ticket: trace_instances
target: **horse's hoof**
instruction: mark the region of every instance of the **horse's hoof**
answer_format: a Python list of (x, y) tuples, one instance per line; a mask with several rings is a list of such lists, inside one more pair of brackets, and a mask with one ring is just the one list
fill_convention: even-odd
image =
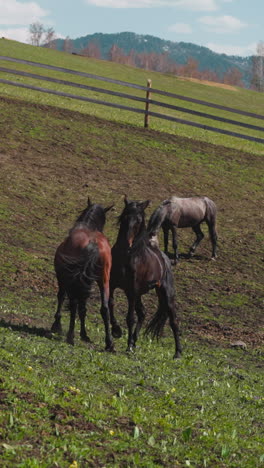
[(72, 338), (67, 338), (67, 340), (66, 340), (68, 344), (69, 344), (73, 346), (74, 346), (74, 339)]
[(120, 326), (118, 325), (114, 325), (112, 328), (112, 336), (115, 338), (120, 338), (122, 335), (122, 330)]
[(62, 332), (62, 328), (60, 324), (56, 324), (56, 322), (54, 322), (51, 328), (51, 332), (54, 333), (60, 334), (61, 336)]
[(180, 352), (176, 352), (174, 356), (173, 355), (173, 359), (180, 359), (181, 357), (181, 353)]
[(217, 256), (214, 256), (212, 257), (211, 258), (212, 261), (216, 261)]
[(81, 340), (87, 343), (92, 343), (92, 342), (88, 336), (86, 335), (82, 335), (84, 336), (80, 335)]
[(136, 352), (135, 351), (135, 347), (133, 345), (129, 345), (127, 348), (126, 352), (129, 354)]
[(114, 353), (115, 355), (116, 351), (114, 345), (113, 344), (109, 346), (106, 346), (105, 351), (107, 352)]

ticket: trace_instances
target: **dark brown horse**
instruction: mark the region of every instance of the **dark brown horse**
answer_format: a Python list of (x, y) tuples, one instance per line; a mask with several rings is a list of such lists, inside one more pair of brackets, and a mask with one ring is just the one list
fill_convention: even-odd
[(148, 230), (151, 237), (156, 236), (161, 226), (164, 236), (164, 251), (168, 256), (168, 242), (169, 230), (172, 234), (172, 241), (174, 252), (174, 263), (176, 263), (178, 259), (177, 228), (182, 228), (191, 227), (196, 235), (196, 239), (190, 248), (189, 255), (192, 256), (204, 236), (200, 226), (204, 221), (208, 226), (212, 247), (212, 259), (216, 258), (217, 239), (216, 224), (216, 206), (214, 202), (207, 197), (200, 197), (180, 198), (173, 195), (170, 199), (164, 200), (161, 204), (152, 214), (148, 223)]
[[(176, 316), (175, 295), (174, 281), (169, 260), (155, 245), (151, 245), (145, 226), (145, 215), (144, 211), (148, 205), (149, 201), (142, 202), (130, 201), (125, 197), (125, 206), (119, 218), (119, 230), (116, 242), (112, 249), (112, 267), (110, 279), (110, 300), (109, 305), (112, 324), (114, 323), (113, 330), (114, 336), (120, 336), (120, 328), (115, 322), (113, 315), (114, 300), (113, 296), (115, 288), (119, 288), (125, 292), (128, 302), (127, 324), (128, 328), (128, 340), (127, 351), (133, 351), (136, 345), (137, 338), (145, 317), (145, 311), (140, 297), (145, 294), (151, 289), (155, 288), (158, 299), (158, 310), (148, 325), (146, 331), (154, 337), (159, 337), (168, 318), (175, 340), (175, 358), (180, 357), (181, 351), (178, 324)], [(135, 321), (135, 311), (137, 316)]]
[(107, 239), (102, 232), (106, 220), (105, 213), (113, 207), (104, 208), (98, 204), (92, 204), (88, 197), (88, 205), (80, 214), (65, 240), (58, 247), (55, 254), (54, 265), (58, 283), (58, 304), (54, 322), (51, 329), (54, 332), (61, 332), (61, 308), (66, 295), (69, 299), (70, 317), (70, 323), (66, 341), (70, 344), (74, 345), (74, 331), (75, 321), (77, 310), (79, 315), (81, 328), (80, 333), (81, 339), (87, 342), (91, 342), (86, 332), (85, 324), (86, 308), (86, 302), (90, 295), (92, 283), (96, 281), (99, 287), (101, 296), (101, 313), (105, 327), (105, 336), (106, 350), (113, 351), (113, 344), (110, 332), (109, 311), (108, 305), (109, 299), (109, 280), (112, 261), (111, 256), (111, 248)]

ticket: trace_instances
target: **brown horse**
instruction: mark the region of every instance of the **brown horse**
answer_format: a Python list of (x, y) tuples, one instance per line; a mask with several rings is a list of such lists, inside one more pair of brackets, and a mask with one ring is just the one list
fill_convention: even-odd
[(113, 205), (107, 208), (103, 208), (100, 204), (92, 204), (88, 197), (88, 204), (78, 217), (74, 225), (66, 238), (58, 247), (55, 254), (54, 265), (58, 283), (58, 304), (54, 322), (51, 329), (52, 331), (61, 333), (61, 308), (66, 295), (69, 299), (70, 317), (70, 323), (66, 341), (70, 344), (74, 345), (74, 329), (77, 310), (79, 315), (81, 328), (80, 333), (81, 339), (87, 342), (91, 342), (86, 332), (85, 324), (86, 308), (86, 302), (90, 295), (92, 283), (96, 281), (99, 287), (101, 296), (101, 313), (105, 327), (105, 335), (106, 351), (113, 351), (113, 343), (109, 329), (110, 325), (109, 310), (108, 306), (109, 298), (109, 280), (112, 261), (111, 256), (111, 249), (108, 241), (102, 232), (106, 220), (105, 213), (111, 209)]
[[(145, 294), (151, 289), (155, 288), (158, 299), (158, 310), (148, 325), (146, 331), (154, 337), (159, 337), (168, 318), (173, 332), (175, 344), (175, 358), (180, 357), (181, 351), (178, 324), (176, 316), (175, 295), (174, 281), (169, 260), (156, 246), (151, 244), (145, 226), (145, 210), (150, 201), (141, 202), (130, 201), (125, 197), (125, 206), (119, 218), (119, 230), (116, 242), (112, 249), (112, 267), (110, 279), (110, 299), (109, 306), (114, 336), (120, 336), (121, 331), (114, 318), (113, 313), (114, 301), (113, 296), (115, 288), (120, 288), (125, 292), (128, 302), (127, 324), (128, 328), (128, 340), (127, 351), (133, 351), (136, 345), (137, 338), (145, 317), (145, 311), (140, 297)], [(135, 311), (137, 316), (137, 321), (135, 321)]]
[(169, 230), (172, 234), (172, 241), (174, 252), (174, 263), (178, 261), (177, 228), (182, 228), (191, 227), (196, 235), (196, 239), (190, 248), (189, 255), (192, 256), (204, 236), (200, 226), (204, 221), (208, 226), (212, 247), (212, 259), (216, 258), (217, 239), (216, 224), (216, 206), (214, 202), (207, 197), (200, 197), (180, 198), (173, 195), (170, 199), (164, 200), (161, 204), (152, 214), (149, 220), (147, 229), (152, 237), (156, 236), (161, 226), (164, 237), (164, 251), (168, 256), (168, 242)]

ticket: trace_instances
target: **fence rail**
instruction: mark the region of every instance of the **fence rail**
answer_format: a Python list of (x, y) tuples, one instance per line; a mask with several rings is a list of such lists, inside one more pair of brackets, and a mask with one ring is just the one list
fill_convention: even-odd
[(260, 120), (264, 120), (264, 116), (257, 114), (212, 103), (156, 89), (151, 87), (151, 80), (148, 81), (148, 86), (142, 86), (132, 83), (68, 69), (25, 60), (17, 59), (0, 55), (0, 60), (28, 65), (75, 75), (91, 79), (98, 80), (145, 91), (147, 96), (141, 97), (124, 93), (82, 84), (74, 82), (31, 73), (4, 67), (0, 67), (0, 72), (44, 81), (91, 91), (145, 103), (145, 109), (141, 109), (120, 104), (96, 99), (41, 87), (4, 79), (0, 79), (0, 83), (33, 90), (88, 102), (138, 113), (145, 114), (145, 127), (148, 127), (148, 117), (150, 116), (195, 127), (260, 143), (264, 143), (264, 139), (219, 128), (151, 111), (149, 107), (153, 105), (204, 118), (263, 132), (264, 132), (264, 127), (217, 116), (171, 104), (168, 104), (151, 98), (152, 93), (221, 110), (241, 115)]

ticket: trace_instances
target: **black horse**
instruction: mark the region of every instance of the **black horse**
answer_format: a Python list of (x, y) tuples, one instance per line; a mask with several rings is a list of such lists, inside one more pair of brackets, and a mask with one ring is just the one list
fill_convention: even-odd
[(200, 226), (204, 221), (208, 226), (212, 247), (212, 259), (216, 258), (217, 241), (216, 222), (216, 206), (214, 202), (207, 197), (198, 197), (180, 198), (173, 195), (170, 199), (164, 200), (161, 204), (152, 214), (148, 223), (148, 229), (151, 237), (156, 236), (161, 226), (164, 237), (164, 251), (168, 256), (168, 242), (169, 230), (172, 234), (172, 241), (174, 252), (174, 263), (176, 263), (178, 258), (177, 233), (176, 235), (177, 228), (182, 228), (191, 227), (196, 235), (196, 239), (190, 248), (189, 255), (192, 256), (204, 236)]
[(108, 306), (109, 298), (109, 280), (112, 261), (111, 254), (111, 248), (107, 239), (102, 232), (106, 219), (105, 213), (111, 209), (113, 205), (107, 208), (103, 208), (100, 204), (92, 204), (88, 197), (88, 204), (78, 217), (74, 225), (66, 238), (58, 247), (55, 254), (54, 265), (58, 283), (58, 304), (54, 322), (51, 331), (61, 333), (61, 307), (66, 296), (68, 296), (70, 312), (70, 323), (66, 341), (70, 344), (74, 345), (74, 329), (77, 310), (79, 315), (81, 327), (80, 334), (82, 341), (91, 342), (86, 332), (85, 324), (86, 308), (86, 302), (90, 295), (92, 283), (96, 281), (99, 287), (101, 295), (101, 313), (105, 327), (105, 336), (106, 350), (113, 351), (113, 344), (110, 332), (109, 310)]
[[(142, 202), (130, 201), (125, 197), (125, 206), (119, 218), (119, 230), (117, 239), (112, 249), (112, 267), (110, 279), (110, 295), (109, 308), (115, 336), (120, 336), (120, 328), (115, 321), (113, 313), (114, 301), (113, 296), (115, 288), (120, 288), (125, 292), (128, 302), (127, 324), (128, 328), (128, 340), (127, 351), (133, 351), (145, 317), (145, 311), (140, 297), (145, 294), (151, 289), (155, 288), (158, 299), (158, 309), (146, 329), (146, 333), (158, 338), (161, 334), (168, 317), (175, 341), (175, 358), (180, 357), (181, 351), (178, 323), (176, 317), (175, 294), (174, 282), (170, 263), (167, 257), (160, 251), (158, 247), (150, 243), (149, 234), (145, 227), (145, 215), (144, 211), (149, 204), (149, 201)], [(135, 322), (135, 310), (137, 317)]]

